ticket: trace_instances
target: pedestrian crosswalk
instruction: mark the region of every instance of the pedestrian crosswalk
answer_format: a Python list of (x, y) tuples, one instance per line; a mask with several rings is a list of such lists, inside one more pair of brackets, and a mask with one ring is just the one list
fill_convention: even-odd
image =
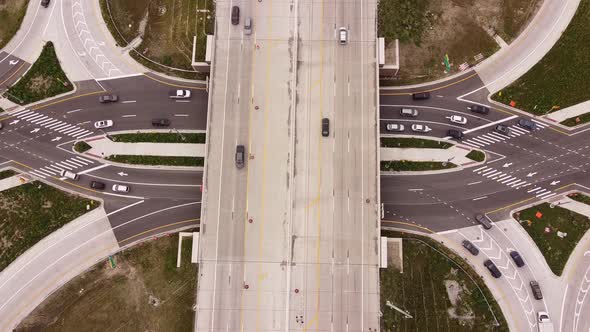
[(83, 168), (87, 166), (95, 163), (95, 161), (78, 156), (58, 162), (55, 162), (47, 166), (42, 167), (29, 172), (31, 174), (37, 177), (44, 179), (48, 177), (56, 176), (60, 176), (60, 173), (65, 170), (76, 172), (76, 169)]
[[(489, 145), (505, 141), (509, 139), (530, 133), (531, 132), (515, 124), (508, 127), (510, 131), (508, 135), (506, 135), (493, 131), (478, 136), (463, 140), (462, 143), (466, 145), (470, 146), (474, 148), (482, 148)], [(545, 129), (548, 125), (533, 119), (531, 120), (536, 123), (537, 130)]]
[(88, 136), (94, 133), (93, 131), (82, 128), (76, 125), (72, 125), (63, 121), (55, 119), (45, 115), (34, 112), (30, 110), (23, 110), (13, 114), (17, 118), (31, 123), (38, 126), (57, 132), (57, 133), (73, 137), (73, 138), (80, 139)]
[[(517, 190), (519, 189), (528, 187), (532, 185), (532, 183), (517, 177), (491, 167), (485, 166), (474, 169), (473, 172), (484, 177), (488, 179), (493, 180), (501, 184), (508, 186)], [(540, 199), (545, 199), (557, 195), (550, 190), (545, 189), (538, 186), (532, 189), (526, 191), (530, 194), (535, 194), (536, 197)]]

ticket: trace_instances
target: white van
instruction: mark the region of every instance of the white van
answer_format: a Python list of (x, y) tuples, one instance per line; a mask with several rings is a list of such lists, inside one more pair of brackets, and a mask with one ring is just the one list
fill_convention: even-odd
[(339, 41), (341, 45), (343, 45), (347, 43), (347, 30), (345, 27), (341, 27), (339, 30)]
[(63, 177), (76, 181), (79, 179), (79, 175), (76, 173), (70, 171), (64, 170), (63, 169), (60, 173), (61, 177)]
[(247, 17), (245, 20), (244, 27), (244, 34), (247, 35), (251, 35), (252, 31), (252, 19), (251, 17)]

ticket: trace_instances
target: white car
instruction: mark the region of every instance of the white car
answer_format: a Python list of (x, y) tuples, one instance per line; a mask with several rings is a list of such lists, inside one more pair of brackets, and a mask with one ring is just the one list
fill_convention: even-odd
[(448, 119), (453, 123), (455, 123), (464, 125), (467, 123), (467, 119), (468, 118), (457, 115), (453, 115)]
[(341, 27), (339, 30), (339, 42), (342, 46), (343, 45), (347, 43), (348, 32), (346, 28), (345, 27)]
[(405, 128), (403, 124), (391, 123), (386, 125), (386, 131), (404, 132)]
[(173, 99), (187, 99), (191, 97), (191, 91), (189, 90), (177, 89), (179, 90), (171, 90), (169, 93), (169, 97)]
[(114, 184), (112, 187), (112, 191), (115, 192), (122, 192), (126, 193), (130, 191), (130, 187), (126, 185), (120, 184)]
[(102, 120), (94, 123), (94, 127), (97, 129), (100, 129), (112, 127), (114, 123), (113, 122), (112, 120)]
[(419, 124), (412, 124), (411, 129), (413, 130), (411, 131), (417, 132), (426, 133), (431, 131), (432, 129), (429, 127), (425, 125)]

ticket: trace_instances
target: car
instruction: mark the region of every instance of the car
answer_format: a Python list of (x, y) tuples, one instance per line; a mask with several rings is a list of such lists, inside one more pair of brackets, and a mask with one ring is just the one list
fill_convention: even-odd
[(531, 282), (530, 280), (530, 285), (533, 295), (536, 300), (540, 300), (544, 298), (543, 297), (540, 286), (538, 282), (534, 280), (532, 280)]
[(467, 123), (467, 118), (462, 116), (457, 115), (453, 115), (449, 117), (450, 122), (464, 125), (465, 124)]
[(510, 132), (510, 128), (508, 126), (500, 124), (499, 124), (495, 126), (495, 131), (504, 135), (509, 136), (511, 131)]
[(238, 6), (234, 6), (232, 7), (231, 16), (231, 21), (232, 25), (238, 25), (239, 23), (240, 11)]
[(327, 118), (323, 118), (322, 121), (322, 136), (324, 137), (328, 137), (329, 135), (329, 119)]
[(41, 0), (41, 5), (46, 8), (47, 8), (50, 2), (50, 0)]
[(130, 191), (130, 187), (126, 185), (120, 184), (114, 184), (112, 187), (112, 191), (115, 192), (122, 192), (126, 193)]
[(422, 100), (429, 99), (430, 97), (430, 93), (428, 92), (421, 92), (417, 93), (413, 93), (412, 95), (412, 98), (415, 100)]
[(474, 244), (467, 240), (463, 240), (462, 243), (463, 247), (467, 249), (472, 255), (476, 256), (479, 254), (479, 250)]
[(3, 125), (1, 121), (0, 123), (0, 129), (4, 128), (3, 127)]
[(411, 129), (415, 132), (427, 133), (431, 131), (432, 129), (429, 127), (425, 125), (419, 124), (412, 124)]
[(500, 271), (492, 261), (488, 259), (489, 260), (484, 261), (484, 265), (490, 272), (492, 276), (496, 278), (500, 278), (502, 274), (501, 273)]
[(510, 255), (517, 267), (522, 267), (526, 264), (525, 263), (523, 259), (517, 251), (512, 251), (511, 250)]
[(402, 124), (392, 123), (390, 123), (386, 125), (386, 131), (401, 132), (402, 132), (405, 130), (405, 126)]
[(91, 181), (90, 186), (92, 189), (96, 189), (101, 190), (105, 189), (106, 186), (105, 183), (97, 181)]
[(517, 124), (521, 127), (531, 131), (536, 129), (536, 123), (531, 120), (527, 119), (520, 119)]
[(99, 96), (99, 101), (100, 103), (104, 103), (117, 102), (118, 100), (118, 96), (115, 94), (108, 94), (110, 95), (105, 95)]
[(236, 166), (239, 170), (240, 169), (244, 167), (245, 159), (245, 149), (244, 145), (237, 145), (236, 147), (235, 160)]
[(476, 221), (480, 223), (485, 229), (490, 229), (492, 228), (492, 224), (488, 218), (485, 215), (481, 214), (477, 214), (475, 217)]
[(252, 31), (252, 19), (251, 17), (247, 17), (245, 20), (244, 27), (244, 34), (247, 35), (251, 35)]
[(76, 181), (80, 180), (79, 179), (79, 174), (66, 170), (61, 170), (60, 175), (62, 177)]
[(460, 130), (453, 129), (449, 129), (447, 133), (447, 135), (458, 140), (459, 140), (463, 139), (464, 135)]
[(165, 118), (154, 118), (156, 119), (152, 119), (152, 125), (156, 127), (168, 127), (170, 124), (170, 120)]
[(339, 30), (339, 42), (342, 46), (343, 45), (347, 43), (347, 37), (348, 33), (346, 28), (345, 27), (341, 27)]
[(102, 129), (112, 127), (114, 123), (113, 122), (112, 120), (100, 120), (102, 121), (97, 121), (94, 123), (94, 127), (97, 129)]
[(473, 112), (486, 115), (487, 114), (490, 112), (490, 108), (485, 106), (479, 105), (471, 105), (471, 106), (467, 108), (469, 109)]
[(400, 115), (404, 117), (417, 117), (419, 113), (418, 112), (416, 109), (404, 108), (403, 107), (400, 111)]
[(190, 90), (182, 89), (176, 89), (178, 90), (173, 90), (169, 91), (169, 98), (174, 99), (187, 99), (191, 97), (191, 92)]

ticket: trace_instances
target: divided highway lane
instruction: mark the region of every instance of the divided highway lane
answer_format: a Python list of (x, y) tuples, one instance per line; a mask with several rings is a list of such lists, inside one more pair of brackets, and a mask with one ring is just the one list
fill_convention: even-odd
[(31, 64), (11, 54), (9, 54), (3, 51), (0, 51), (0, 92), (4, 91), (10, 86), (17, 81), (20, 77), (31, 65)]

